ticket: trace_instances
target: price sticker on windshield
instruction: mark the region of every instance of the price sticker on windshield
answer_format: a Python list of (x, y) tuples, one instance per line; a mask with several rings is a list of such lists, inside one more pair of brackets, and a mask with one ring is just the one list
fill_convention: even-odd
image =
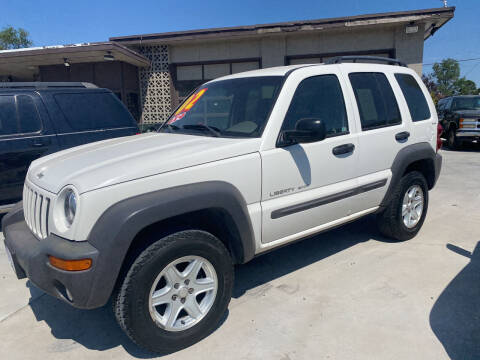
[(185, 116), (187, 112), (191, 110), (200, 99), (205, 93), (208, 89), (209, 88), (203, 88), (189, 97), (175, 113), (173, 117), (168, 121), (168, 124), (170, 124), (181, 119)]

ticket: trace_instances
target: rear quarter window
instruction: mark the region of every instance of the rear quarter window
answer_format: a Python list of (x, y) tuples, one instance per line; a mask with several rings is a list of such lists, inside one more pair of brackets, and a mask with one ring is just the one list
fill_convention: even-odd
[(395, 77), (401, 89), (406, 101), (411, 115), (412, 121), (420, 121), (429, 119), (431, 115), (429, 107), (424, 95), (419, 85), (413, 76), (406, 74), (402, 74), (396, 73)]
[(79, 131), (83, 131), (94, 130), (135, 126), (135, 121), (128, 111), (112, 93), (96, 93), (69, 93), (55, 94), (54, 98), (72, 129)]

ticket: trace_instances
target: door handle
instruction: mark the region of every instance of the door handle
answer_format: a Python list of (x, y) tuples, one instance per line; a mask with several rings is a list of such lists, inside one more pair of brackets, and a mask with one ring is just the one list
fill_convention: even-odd
[(351, 153), (354, 151), (355, 147), (355, 145), (350, 143), (349, 144), (345, 144), (337, 146), (332, 149), (332, 153), (337, 156), (337, 155), (348, 154), (346, 153)]
[(48, 140), (40, 139), (36, 139), (32, 142), (32, 146), (35, 147), (42, 147), (46, 146), (50, 144), (50, 141)]
[(395, 139), (398, 141), (400, 141), (407, 140), (409, 138), (410, 134), (409, 132), (405, 131), (403, 132), (398, 133), (395, 135)]

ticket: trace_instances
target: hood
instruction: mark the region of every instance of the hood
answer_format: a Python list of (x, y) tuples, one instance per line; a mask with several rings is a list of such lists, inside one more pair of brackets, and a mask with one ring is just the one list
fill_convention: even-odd
[(238, 139), (164, 133), (149, 133), (97, 142), (58, 152), (36, 160), (31, 164), (28, 174), (29, 180), (44, 189), (53, 193), (57, 193), (66, 185), (73, 185), (81, 193), (127, 181), (215, 161), (255, 152), (259, 150), (261, 139)]
[(470, 118), (480, 118), (480, 110), (457, 110), (453, 112), (457, 114), (461, 117)]

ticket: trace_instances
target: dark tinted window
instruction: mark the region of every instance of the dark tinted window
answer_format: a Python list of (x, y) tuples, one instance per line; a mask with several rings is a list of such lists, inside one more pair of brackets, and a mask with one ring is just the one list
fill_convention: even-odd
[(18, 114), (20, 125), (20, 129), (22, 133), (31, 133), (40, 131), (42, 127), (40, 119), (38, 114), (37, 109), (31, 96), (25, 95), (17, 95), (17, 102)]
[(451, 110), (451, 106), (452, 104), (453, 98), (448, 98), (446, 101), (444, 108), (444, 110)]
[(439, 100), (437, 104), (437, 110), (440, 111), (444, 110), (446, 102), (446, 100), (442, 99), (443, 100)]
[(130, 114), (112, 93), (96, 93), (76, 93), (56, 94), (55, 97), (57, 103), (61, 109), (71, 127), (75, 130), (81, 131), (134, 126), (134, 121)]
[(395, 74), (395, 77), (400, 86), (408, 106), (411, 115), (412, 121), (419, 121), (429, 119), (431, 114), (429, 109), (428, 104), (422, 91), (420, 87), (414, 77), (410, 75), (406, 74)]
[(362, 130), (366, 130), (393, 125), (401, 123), (401, 117), (393, 91), (386, 77), (383, 73), (351, 73), (349, 76), (355, 95), (361, 118)]
[(306, 118), (316, 118), (320, 119), (326, 124), (327, 136), (331, 136), (348, 133), (348, 121), (345, 108), (343, 93), (336, 75), (322, 75), (308, 78), (302, 81), (297, 88), (294, 95), (283, 124), (282, 130), (293, 130), (299, 120)]
[(20, 132), (17, 126), (17, 121), (15, 104), (15, 100), (14, 96), (0, 96), (0, 136), (15, 134)]
[(470, 96), (468, 97), (463, 97), (455, 98), (453, 101), (452, 110), (456, 111), (457, 110), (480, 110), (480, 96), (476, 96), (472, 97)]

